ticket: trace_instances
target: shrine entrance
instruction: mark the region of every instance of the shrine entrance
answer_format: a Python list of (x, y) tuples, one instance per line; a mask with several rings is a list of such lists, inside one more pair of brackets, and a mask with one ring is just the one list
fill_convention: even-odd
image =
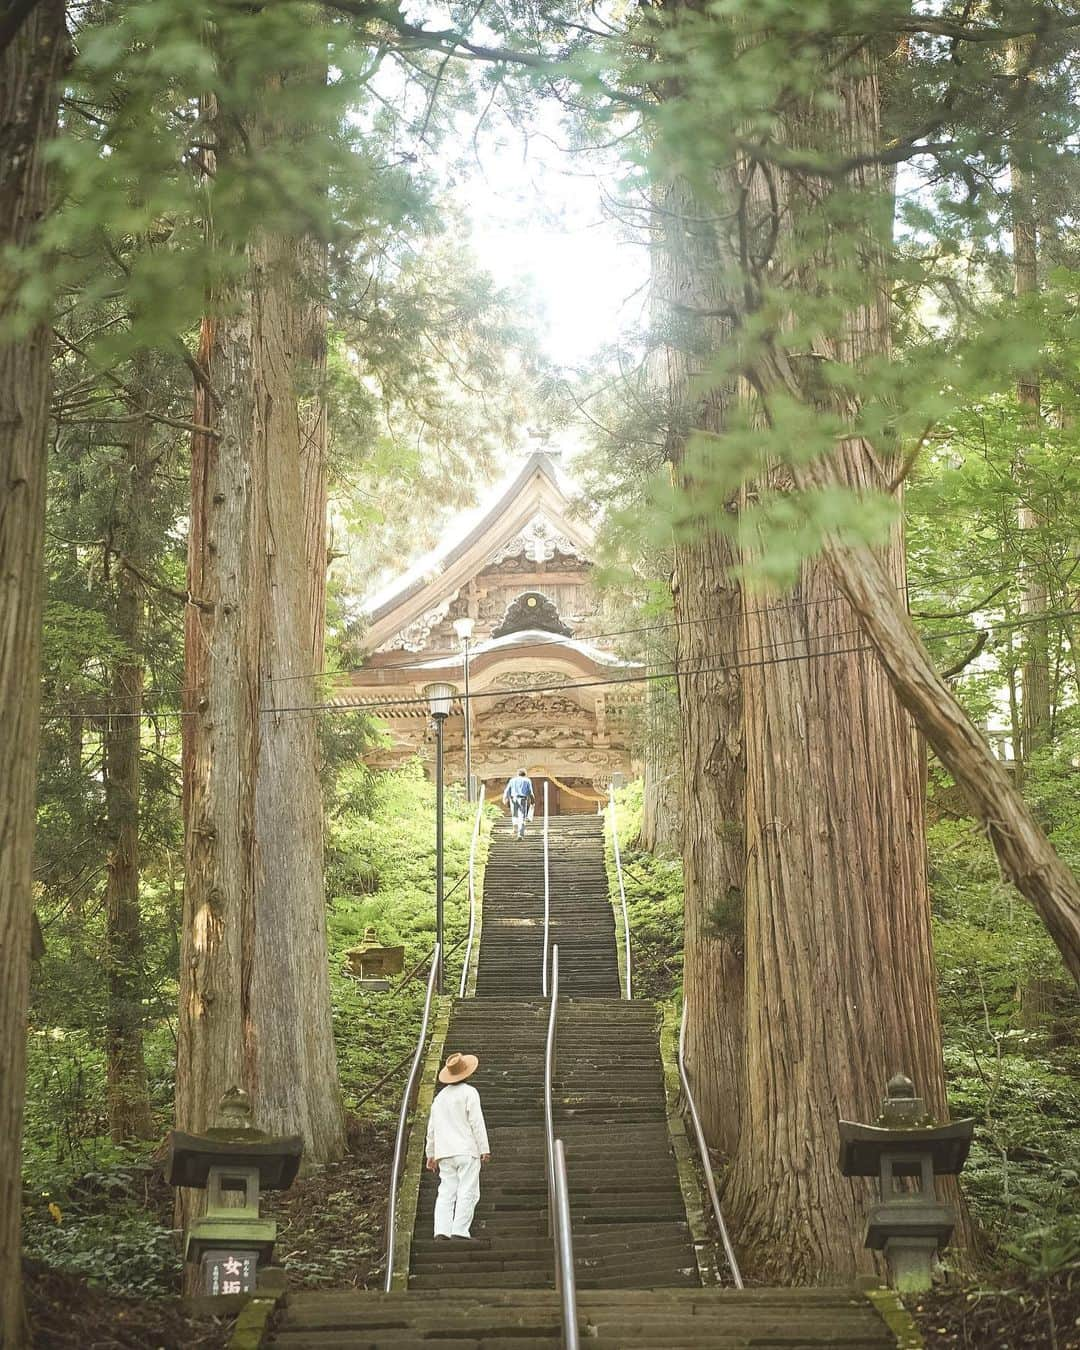
[(613, 776), (633, 774), (635, 730), (641, 696), (637, 665), (623, 658), (605, 632), (601, 598), (593, 581), (595, 537), (587, 521), (574, 508), (578, 493), (549, 455), (538, 451), (460, 528), (452, 526), (437, 547), (366, 603), (368, 655), (333, 690), (334, 707), (365, 706), (376, 712), (388, 733), (364, 754), (370, 768), (391, 769), (420, 755), (429, 774), (434, 774), (434, 739), (425, 688), (443, 682), (471, 699), (466, 757), (464, 707), (455, 700), (444, 730), (445, 782), (464, 783), (466, 768), (487, 783), (489, 800), (498, 801), (506, 782), (520, 765), (528, 770), (536, 788), (536, 810), (542, 818), (545, 779), (551, 815), (594, 814)]
[[(551, 815), (596, 814), (606, 801), (605, 794), (588, 779), (565, 778), (530, 771), (536, 801), (534, 819), (542, 819), (544, 814), (544, 788), (546, 782), (548, 790), (548, 808)], [(501, 795), (507, 779), (494, 780), (489, 778), (484, 783), (488, 801), (497, 801), (505, 814), (509, 814), (509, 808), (501, 803)]]
[(539, 775), (532, 778), (533, 786), (536, 799), (535, 818), (543, 818), (545, 803), (545, 785), (547, 786), (548, 802), (548, 813), (553, 816), (561, 814), (559, 787), (548, 777)]
[[(555, 816), (561, 813), (559, 788), (550, 778), (529, 772), (535, 796), (535, 804), (534, 819), (542, 819), (544, 814), (544, 788), (546, 783), (548, 787), (548, 808), (551, 815)], [(484, 784), (488, 800), (497, 800), (504, 814), (509, 814), (509, 807), (501, 801), (501, 796), (506, 784), (506, 779), (494, 780), (489, 779)]]

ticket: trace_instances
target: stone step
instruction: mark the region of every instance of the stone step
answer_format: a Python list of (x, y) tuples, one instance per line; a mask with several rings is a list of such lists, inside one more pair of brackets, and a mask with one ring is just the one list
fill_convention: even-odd
[[(490, 1256), (505, 1259), (550, 1257), (553, 1243), (545, 1228), (531, 1237), (493, 1239), (477, 1237), (469, 1243), (447, 1243), (430, 1239), (417, 1239), (413, 1245), (413, 1256), (436, 1257), (441, 1264), (465, 1264)], [(685, 1228), (673, 1229), (669, 1237), (654, 1225), (628, 1226), (630, 1234), (622, 1227), (611, 1225), (611, 1233), (589, 1231), (576, 1234), (576, 1253), (582, 1260), (589, 1260), (613, 1253), (650, 1252), (662, 1245), (677, 1246), (685, 1236)]]
[[(583, 1290), (578, 1302), (580, 1336), (592, 1349), (634, 1347), (669, 1350), (747, 1350), (820, 1350), (825, 1347), (849, 1350), (894, 1350), (896, 1341), (870, 1303), (846, 1290), (758, 1289), (736, 1290)], [(405, 1295), (336, 1291), (291, 1294), (270, 1344), (286, 1350), (319, 1350), (323, 1347), (430, 1347), (475, 1347), (479, 1350), (520, 1350), (561, 1345), (559, 1302), (554, 1292), (508, 1286), (502, 1289), (449, 1290), (418, 1288)]]
[[(680, 1285), (698, 1277), (667, 1127), (663, 1073), (658, 1052), (658, 1020), (654, 1006), (620, 999), (615, 922), (604, 857), (603, 821), (599, 817), (550, 825), (550, 936), (560, 947), (560, 992), (555, 1090), (556, 1129), (566, 1145), (577, 1262), (585, 1285)], [(476, 1244), (434, 1243), (431, 1232), (436, 1186), (425, 1177), (416, 1213), (410, 1289), (453, 1289), (457, 1280), (479, 1296), (485, 1288), (551, 1284), (553, 1260), (547, 1226), (547, 1187), (544, 1161), (543, 1092), (546, 1031), (550, 1006), (540, 991), (544, 906), (542, 835), (534, 824), (523, 842), (514, 840), (508, 826), (495, 829), (484, 878), (483, 921), (475, 998), (454, 1001), (445, 1046), (477, 1053), (482, 1063), (473, 1081), (481, 1095), (495, 1158), (481, 1176), (481, 1195), (473, 1227)]]

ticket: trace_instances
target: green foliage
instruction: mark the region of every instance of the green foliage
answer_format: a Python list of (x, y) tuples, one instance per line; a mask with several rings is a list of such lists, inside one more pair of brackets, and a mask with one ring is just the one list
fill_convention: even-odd
[[(621, 852), (631, 933), (631, 953), (633, 986), (636, 997), (663, 999), (672, 995), (681, 984), (683, 933), (683, 892), (681, 860), (662, 858), (633, 845), (640, 834), (643, 804), (643, 782), (635, 780), (616, 793)], [(606, 831), (606, 855), (612, 896), (619, 895), (610, 828)]]
[(58, 1224), (49, 1219), (24, 1224), (24, 1255), (56, 1269), (85, 1277), (90, 1283), (104, 1285), (118, 1293), (147, 1298), (178, 1293), (179, 1273), (175, 1234), (134, 1207), (113, 1207), (106, 1213), (84, 1216), (66, 1213)]
[[(415, 1047), (428, 969), (393, 994), (362, 992), (345, 972), (345, 953), (361, 941), (366, 928), (371, 925), (384, 945), (404, 944), (406, 973), (430, 954), (435, 940), (435, 793), (418, 760), (400, 770), (368, 776), (361, 766), (342, 774), (346, 799), (350, 784), (360, 780), (371, 801), (370, 814), (360, 815), (349, 809), (332, 810), (328, 819), (328, 876), (331, 979), (335, 1032), (342, 1083), (348, 1101), (354, 1101)], [(454, 787), (446, 793), (445, 858), (446, 989), (457, 990), (468, 920), (468, 856), (476, 808)], [(400, 1105), (401, 1077), (396, 1078), (365, 1106), (364, 1113), (378, 1123), (393, 1119)], [(486, 845), (479, 852), (477, 884), (479, 891)]]
[[(144, 1149), (110, 1142), (104, 1117), (104, 1065), (88, 1038), (77, 1033), (61, 1036), (58, 1029), (31, 1037), (23, 1161), (23, 1246), (28, 1257), (131, 1296), (150, 1297), (179, 1292), (181, 1268), (177, 1236), (167, 1221), (173, 1194), (155, 1178), (155, 1165)], [(155, 1098), (163, 1130), (170, 1121), (173, 1065), (171, 1055), (167, 1063), (159, 1062)], [(64, 1044), (62, 1056), (55, 1045), (43, 1047), (43, 1038)]]
[(954, 1116), (974, 1115), (979, 1123), (962, 1185), (995, 1262), (1019, 1262), (1040, 1271), (1047, 1263), (1075, 1261), (1080, 1233), (1077, 1181), (1080, 1177), (1080, 1057), (1076, 1051), (1080, 1006), (1073, 986), (1040, 922), (1001, 879), (990, 846), (969, 820), (941, 819), (930, 828), (931, 883), (935, 915), (934, 929), (951, 1111)]

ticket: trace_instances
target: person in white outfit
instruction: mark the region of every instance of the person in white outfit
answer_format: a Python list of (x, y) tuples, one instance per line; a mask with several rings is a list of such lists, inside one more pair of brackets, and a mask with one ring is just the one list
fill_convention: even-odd
[(466, 1080), (477, 1070), (479, 1060), (474, 1054), (450, 1054), (439, 1075), (439, 1082), (445, 1085), (434, 1099), (429, 1118), (426, 1141), (427, 1170), (439, 1173), (440, 1181), (434, 1212), (434, 1235), (436, 1239), (470, 1240), (473, 1215), (480, 1195), (480, 1166), (490, 1160), (490, 1149), (479, 1094)]

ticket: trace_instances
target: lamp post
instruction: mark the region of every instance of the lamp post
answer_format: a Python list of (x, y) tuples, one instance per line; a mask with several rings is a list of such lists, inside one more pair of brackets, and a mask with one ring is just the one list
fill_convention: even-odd
[(470, 641), (474, 630), (475, 622), (472, 617), (464, 616), (453, 621), (454, 630), (464, 645), (463, 665), (464, 669), (464, 744), (466, 793), (468, 802), (473, 801), (473, 790), (471, 760), (471, 714), (469, 662), (470, 652)]
[(444, 903), (444, 727), (455, 691), (454, 686), (443, 682), (427, 684), (422, 691), (429, 698), (430, 710), (436, 728), (436, 942), (438, 947), (436, 985), (436, 991), (440, 996), (443, 992)]

